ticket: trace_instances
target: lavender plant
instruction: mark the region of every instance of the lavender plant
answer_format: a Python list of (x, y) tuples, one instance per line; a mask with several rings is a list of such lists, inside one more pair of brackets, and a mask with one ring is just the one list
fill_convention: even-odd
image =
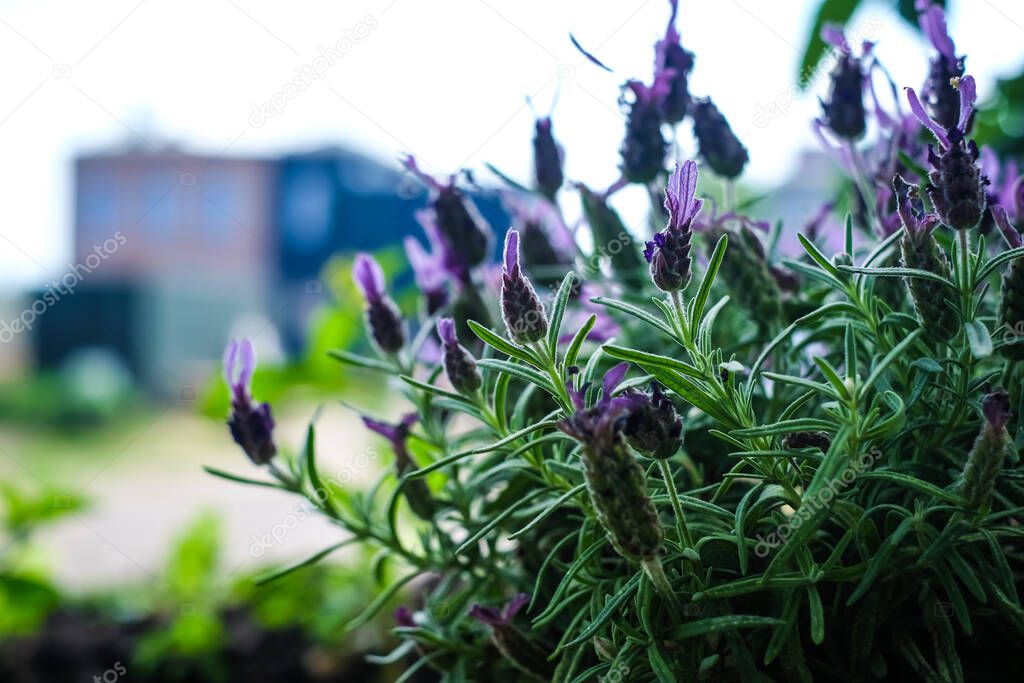
[[(727, 183), (742, 173), (748, 153), (710, 98), (690, 96), (687, 77), (699, 64), (680, 42), (674, 1), (668, 29), (656, 46), (653, 85), (627, 79), (621, 180), (605, 191), (564, 185), (563, 154), (548, 116), (536, 121), (534, 187), (508, 190), (519, 230), (508, 232), (500, 276), (487, 263), (491, 233), (452, 177), (443, 184), (406, 164), (431, 190), (431, 205), (421, 217), (431, 248), (406, 243), (425, 304), (418, 313), (399, 313), (371, 256), (357, 256), (354, 277), (365, 295), (369, 335), (378, 357), (337, 350), (333, 356), (352, 371), (388, 379), (412, 409), (397, 425), (367, 417), (366, 426), (387, 439), (396, 464), (366, 491), (352, 491), (320, 473), (313, 425), (300, 455), (276, 451), (268, 406), (255, 407), (247, 386), (255, 360), (245, 342), (228, 357), (234, 438), (270, 479), (216, 474), (301, 495), (346, 532), (317, 556), (275, 574), (294, 572), (351, 542), (375, 546), (394, 574), (351, 626), (355, 630), (398, 601), (394, 632), (401, 645), (379, 661), (408, 661), (406, 679), (427, 668), (449, 681), (736, 680), (1002, 680), (1001, 668), (1024, 631), (1022, 529), (1024, 489), (1017, 450), (1024, 437), (1024, 372), (1020, 366), (1024, 288), (1016, 192), (990, 194), (971, 133), (976, 87), (954, 51), (941, 8), (919, 3), (923, 30), (935, 48), (922, 100), (912, 91), (883, 105), (875, 86), (897, 91), (867, 43), (855, 51), (835, 26), (823, 32), (838, 56), (817, 132), (848, 178), (843, 197), (824, 197), (818, 227), (841, 205), (852, 207), (830, 256), (823, 228), (799, 237), (802, 255), (779, 255), (774, 232), (734, 202), (705, 211), (699, 176), (709, 170)], [(626, 184), (639, 184), (665, 201), (651, 212), (663, 224), (643, 249), (609, 201)], [(672, 160), (665, 132), (690, 118), (700, 160)], [(562, 221), (562, 200), (578, 191), (589, 233), (572, 234)], [(565, 273), (550, 297), (536, 286), (553, 267)], [(987, 216), (999, 227), (1006, 245), (980, 233)]]

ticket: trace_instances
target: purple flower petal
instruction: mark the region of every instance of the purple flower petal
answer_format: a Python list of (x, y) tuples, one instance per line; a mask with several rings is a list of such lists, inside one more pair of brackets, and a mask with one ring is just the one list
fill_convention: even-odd
[(256, 363), (256, 359), (254, 347), (250, 339), (244, 337), (239, 344), (239, 357), (240, 367), (237, 382), (238, 386), (248, 390), (250, 386)]
[(225, 379), (228, 385), (233, 387), (235, 382), (235, 370), (239, 344), (237, 340), (231, 339), (225, 350), (223, 361)]
[(949, 139), (946, 133), (939, 124), (934, 121), (928, 116), (915, 91), (910, 87), (905, 88), (908, 101), (911, 111), (921, 124), (929, 129), (943, 147), (948, 149), (950, 145)]
[(999, 205), (992, 205), (990, 209), (993, 219), (1011, 248), (1017, 248), (1024, 246), (1020, 233), (1010, 222), (1005, 208)]
[(822, 40), (836, 49), (845, 54), (851, 54), (850, 46), (844, 35), (842, 25), (831, 23), (827, 23), (822, 28), (820, 34)]
[(373, 257), (365, 253), (360, 253), (356, 255), (353, 273), (355, 281), (369, 303), (378, 301), (383, 297), (385, 289), (385, 281), (383, 272), (379, 265)]
[(622, 362), (608, 370), (603, 379), (603, 400), (608, 400), (611, 396), (614, 390), (623, 380), (629, 368), (629, 362)]
[(468, 613), (470, 617), (490, 626), (503, 626), (506, 622), (499, 610), (493, 607), (485, 606), (478, 604), (473, 604)]
[(437, 324), (437, 331), (441, 340), (446, 346), (453, 347), (458, 344), (454, 320), (450, 318), (443, 317), (438, 319)]
[(438, 191), (443, 187), (433, 177), (427, 174), (420, 169), (414, 156), (410, 154), (402, 162), (402, 166), (410, 172), (426, 186), (433, 191)]
[(518, 246), (519, 238), (519, 234), (517, 230), (509, 230), (506, 236), (504, 251), (504, 262), (505, 272), (513, 276), (519, 269), (519, 250)]
[(503, 615), (506, 620), (510, 622), (521, 610), (524, 607), (530, 603), (530, 596), (524, 593), (519, 593), (511, 599), (504, 609)]
[(366, 416), (362, 416), (362, 421), (367, 428), (393, 443), (399, 436), (397, 427), (384, 422)]
[(944, 11), (940, 6), (927, 3), (918, 3), (918, 8), (921, 12), (918, 19), (920, 28), (936, 50), (944, 57), (952, 62), (956, 61), (954, 44), (949, 35)]
[(967, 125), (974, 110), (974, 105), (977, 98), (977, 93), (976, 82), (973, 76), (965, 76), (959, 80), (958, 88), (960, 96), (960, 111), (958, 127), (961, 133), (965, 133)]

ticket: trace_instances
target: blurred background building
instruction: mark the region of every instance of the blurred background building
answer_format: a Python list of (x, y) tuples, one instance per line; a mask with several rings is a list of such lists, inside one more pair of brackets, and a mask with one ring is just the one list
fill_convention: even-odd
[[(240, 318), (258, 319), (275, 328), (285, 355), (300, 352), (311, 312), (328, 301), (321, 278), (324, 265), (333, 254), (393, 246), (418, 229), (413, 213), (425, 203), (425, 192), (398, 171), (370, 157), (337, 147), (273, 157), (235, 157), (188, 154), (171, 147), (159, 150), (135, 147), (80, 155), (74, 163), (74, 253), (61, 279), (34, 293), (33, 301), (52, 293), (55, 303), (35, 319), (31, 332), (34, 359), (40, 369), (57, 369), (77, 354), (104, 351), (144, 387), (157, 393), (176, 392), (211, 366)], [(497, 197), (480, 193), (473, 199), (497, 232), (507, 221)], [(74, 293), (73, 305), (59, 298)]]

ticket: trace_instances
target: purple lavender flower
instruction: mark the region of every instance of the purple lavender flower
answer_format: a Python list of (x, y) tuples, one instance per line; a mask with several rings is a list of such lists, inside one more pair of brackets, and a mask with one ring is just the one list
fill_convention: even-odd
[(475, 205), (455, 184), (455, 176), (449, 176), (447, 183), (441, 183), (420, 170), (414, 157), (410, 155), (405, 159), (404, 166), (429, 188), (431, 193), (431, 205), (439, 231), (462, 271), (467, 273), (471, 268), (484, 262), (490, 253), (493, 235), (489, 225), (477, 209)]
[(461, 393), (469, 395), (477, 391), (482, 384), (482, 379), (475, 360), (471, 353), (457, 341), (455, 321), (451, 318), (440, 318), (437, 322), (437, 331), (443, 345), (442, 360), (449, 381), (454, 388)]
[(965, 69), (963, 57), (956, 57), (954, 44), (948, 32), (944, 10), (941, 6), (932, 4), (930, 0), (918, 0), (916, 6), (919, 13), (918, 21), (922, 31), (938, 53), (930, 60), (929, 74), (922, 88), (922, 96), (929, 115), (947, 129), (955, 127), (959, 114), (959, 96), (952, 83), (963, 77)]
[(661, 131), (662, 119), (662, 102), (670, 91), (669, 79), (674, 74), (668, 70), (658, 73), (652, 85), (648, 86), (637, 80), (629, 80), (624, 87), (633, 93), (633, 100), (628, 106), (629, 110), (627, 118), (626, 132), (620, 151), (622, 159), (621, 169), (624, 177), (629, 182), (645, 184), (654, 180), (664, 169), (664, 159), (667, 149), (667, 143)]
[(839, 137), (849, 140), (859, 139), (864, 133), (866, 128), (865, 108), (863, 98), (866, 79), (860, 58), (854, 56), (842, 33), (841, 27), (826, 25), (822, 31), (822, 38), (833, 46), (840, 56), (831, 74), (830, 89), (827, 101), (820, 101), (824, 114), (824, 123)]
[[(395, 469), (399, 477), (414, 469), (415, 464), (408, 450), (407, 441), (412, 427), (418, 420), (418, 413), (412, 412), (402, 417), (398, 423), (392, 424), (374, 419), (363, 415), (362, 420), (367, 428), (383, 437), (389, 442), (395, 457)], [(434, 511), (434, 502), (426, 482), (420, 478), (405, 482), (403, 492), (412, 511), (423, 520), (432, 520)]]
[(670, 177), (666, 188), (664, 205), (669, 215), (667, 227), (654, 235), (653, 241), (647, 243), (644, 255), (650, 265), (652, 279), (658, 288), (669, 293), (685, 289), (691, 277), (691, 224), (701, 209), (703, 201), (695, 198), (698, 173), (695, 161), (688, 160), (681, 166), (677, 165)]
[(665, 35), (655, 46), (655, 82), (659, 81), (659, 77), (668, 81), (668, 89), (661, 101), (661, 111), (663, 119), (666, 123), (675, 124), (683, 120), (687, 113), (690, 103), (690, 97), (688, 89), (688, 76), (694, 65), (694, 55), (682, 47), (679, 34), (675, 26), (678, 9), (678, 0), (670, 0), (671, 12)]
[(740, 175), (749, 157), (746, 149), (733, 132), (727, 121), (710, 98), (700, 98), (691, 103), (690, 114), (693, 120), (694, 135), (697, 139), (701, 157), (712, 170), (722, 177), (732, 179)]
[(513, 619), (530, 601), (530, 596), (520, 593), (511, 599), (503, 609), (475, 603), (469, 611), (469, 616), (491, 628), (491, 639), (494, 645), (510, 663), (530, 677), (542, 680), (550, 680), (553, 670), (546, 651), (536, 642), (530, 638), (513, 624)]
[(616, 396), (614, 391), (624, 377), (629, 364), (621, 363), (604, 374), (602, 399), (588, 410), (584, 405), (582, 391), (569, 390), (576, 411), (558, 425), (561, 430), (580, 441), (584, 475), (589, 495), (599, 521), (616, 551), (625, 558), (646, 564), (658, 561), (663, 547), (663, 530), (648, 492), (644, 471), (628, 447), (623, 430), (631, 415), (649, 405), (649, 398), (637, 391), (628, 391)]
[(504, 251), (504, 267), (502, 275), (501, 300), (502, 315), (510, 338), (519, 343), (531, 343), (543, 339), (547, 333), (548, 323), (543, 306), (528, 278), (523, 274), (520, 265), (519, 242), (519, 231), (511, 230), (507, 233)]
[(976, 85), (972, 76), (964, 76), (957, 84), (960, 101), (959, 114), (955, 127), (946, 127), (929, 117), (914, 90), (910, 88), (906, 89), (910, 109), (920, 122), (932, 132), (939, 144), (938, 154), (929, 146), (928, 159), (933, 169), (929, 174), (928, 195), (945, 224), (956, 230), (973, 228), (979, 224), (986, 206), (986, 195), (984, 190), (987, 180), (983, 177), (977, 164), (979, 150), (974, 141), (964, 139), (973, 119), (976, 96)]
[(372, 339), (382, 352), (389, 354), (397, 353), (404, 346), (405, 340), (404, 324), (397, 307), (386, 293), (384, 274), (379, 265), (373, 257), (363, 252), (356, 255), (353, 271), (354, 282), (364, 295), (367, 304), (365, 314)]
[(255, 405), (250, 391), (252, 377), (256, 363), (254, 347), (249, 339), (231, 340), (227, 347), (224, 356), (225, 377), (231, 391), (231, 402), (232, 410), (228, 423), (232, 436), (254, 464), (261, 465), (269, 463), (277, 452), (273, 437), (274, 422), (269, 404), (265, 403)]
[(1011, 222), (1009, 218), (1008, 213), (1004, 207), (1000, 205), (994, 205), (990, 207), (994, 221), (1008, 244), (1012, 248), (1017, 248), (1024, 246), (1024, 242), (1019, 231)]
[(552, 131), (552, 122), (549, 116), (537, 118), (535, 125), (535, 131), (533, 141), (534, 163), (534, 172), (536, 187), (553, 202), (564, 181), (563, 167), (564, 161), (564, 151), (554, 138)]

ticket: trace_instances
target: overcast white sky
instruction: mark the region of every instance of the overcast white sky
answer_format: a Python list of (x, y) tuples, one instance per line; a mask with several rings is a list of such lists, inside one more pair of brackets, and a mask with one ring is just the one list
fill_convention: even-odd
[[(491, 161), (515, 177), (528, 177), (532, 118), (523, 101), (528, 93), (544, 111), (561, 80), (561, 96), (555, 112), (555, 131), (566, 146), (568, 175), (600, 187), (614, 180), (623, 122), (614, 103), (624, 77), (650, 78), (653, 43), (665, 29), (668, 0), (447, 0), (441, 3), (418, 0), (98, 0), (91, 2), (0, 0), (0, 63), (5, 64), (0, 105), (0, 281), (10, 285), (33, 285), (61, 275), (70, 256), (71, 162), (75, 154), (129, 141), (155, 147), (171, 141), (203, 153), (256, 154), (346, 143), (390, 160), (409, 150), (437, 173)], [(813, 145), (808, 126), (818, 107), (812, 96), (790, 103), (787, 114), (756, 126), (757, 105), (787, 104), (814, 1), (682, 0), (678, 25), (685, 45), (698, 54), (690, 91), (713, 96), (751, 152), (746, 179), (768, 185), (787, 177), (800, 147)], [(965, 52), (983, 98), (997, 76), (1015, 73), (1024, 57), (1024, 4), (1011, 0), (953, 1), (951, 24), (958, 52)], [(864, 8), (852, 24), (877, 26), (878, 52), (901, 85), (920, 85), (926, 66), (922, 42), (880, 1)], [(308, 88), (286, 102), (282, 112), (253, 125), (252, 109), (280, 94), (299, 69), (315, 66), (318, 49), (361, 34), (349, 51)], [(567, 39), (570, 29), (617, 72), (612, 76), (582, 62)]]

